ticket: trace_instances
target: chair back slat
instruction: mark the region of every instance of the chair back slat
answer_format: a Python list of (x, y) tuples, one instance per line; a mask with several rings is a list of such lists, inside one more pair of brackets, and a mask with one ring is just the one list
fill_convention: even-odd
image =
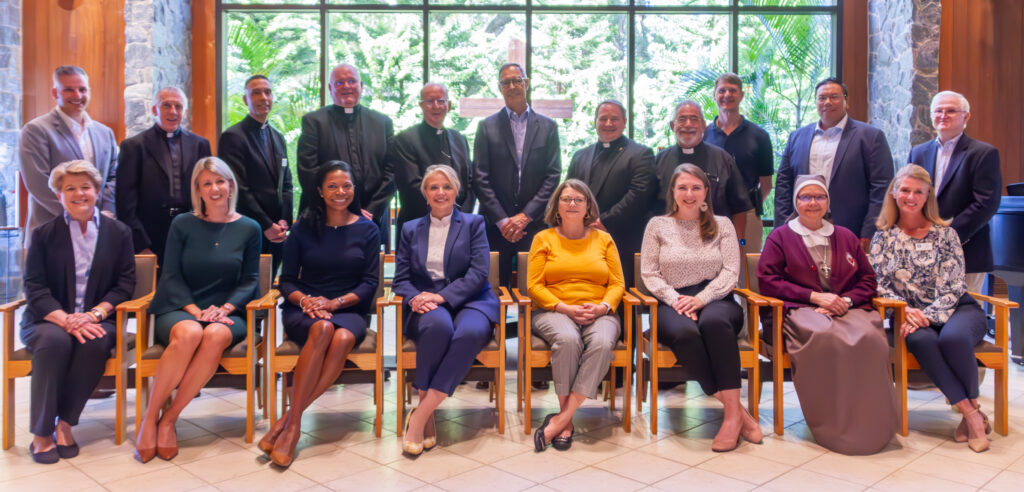
[(529, 254), (528, 252), (519, 252), (517, 255), (517, 273), (518, 279), (517, 286), (521, 293), (528, 296), (527, 280), (528, 274), (527, 269)]
[(646, 287), (642, 279), (641, 270), (641, 256), (639, 252), (634, 254), (634, 266), (635, 286), (642, 294), (650, 296), (651, 294), (649, 290)]
[(261, 297), (269, 291), (272, 285), (272, 269), (273, 265), (272, 256), (269, 254), (261, 254), (259, 264), (259, 289), (258, 296)]
[(489, 268), (488, 281), (492, 289), (496, 292), (498, 291), (499, 283), (499, 253), (495, 251), (491, 251), (489, 254)]
[(379, 253), (378, 272), (378, 284), (377, 289), (374, 295), (374, 300), (384, 295), (385, 281), (384, 277), (385, 255), (384, 251)]
[(745, 283), (747, 288), (755, 293), (759, 293), (759, 285), (756, 273), (760, 255), (760, 253), (747, 253), (745, 257)]
[(151, 254), (140, 254), (135, 256), (135, 270), (136, 278), (135, 289), (131, 299), (137, 299), (146, 295), (154, 291), (156, 285), (157, 273), (157, 259), (155, 255)]

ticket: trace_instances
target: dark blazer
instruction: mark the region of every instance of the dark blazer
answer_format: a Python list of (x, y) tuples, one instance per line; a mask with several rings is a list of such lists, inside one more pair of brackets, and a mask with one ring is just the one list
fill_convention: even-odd
[(182, 155), (181, 184), (182, 197), (178, 202), (170, 196), (171, 163), (165, 133), (156, 125), (123, 141), (118, 156), (118, 187), (116, 191), (116, 217), (131, 228), (135, 253), (149, 248), (162, 260), (170, 223), (176, 214), (191, 211), (191, 175), (197, 161), (211, 155), (211, 148), (208, 140), (185, 129), (181, 128), (180, 141)]
[(243, 120), (225, 130), (221, 135), (218, 144), (218, 155), (229, 165), (236, 176), (239, 194), (238, 201), (238, 211), (259, 223), (264, 231), (280, 220), (284, 220), (290, 225), (293, 221), (293, 185), (291, 173), (287, 163), (287, 147), (283, 135), (275, 128), (268, 126), (272, 141), (273, 155), (268, 163), (257, 142), (256, 135), (262, 124), (248, 115)]
[[(840, 139), (836, 152), (829, 184), (829, 190), (833, 223), (851, 230), (861, 238), (872, 238), (876, 228), (874, 223), (881, 209), (886, 190), (894, 175), (892, 153), (883, 132), (874, 126), (849, 118)], [(776, 181), (774, 206), (776, 227), (782, 226), (794, 211), (792, 193), (797, 176), (809, 173), (809, 155), (815, 129), (818, 121), (793, 131), (790, 135), (778, 171)]]
[[(75, 261), (69, 226), (61, 214), (33, 231), (33, 240), (26, 256), (24, 279), (27, 306), (22, 318), (23, 327), (39, 322), (52, 312), (61, 309), (68, 313), (75, 313)], [(135, 265), (131, 228), (118, 221), (101, 215), (97, 236), (97, 243), (84, 297), (84, 304), (86, 311), (105, 300), (115, 306), (130, 299), (135, 287)]]
[[(810, 293), (822, 292), (817, 268), (801, 236), (785, 224), (771, 232), (766, 241), (757, 268), (760, 293), (781, 299), (790, 308), (815, 306), (810, 302)], [(832, 271), (829, 280), (831, 292), (844, 297), (850, 297), (855, 307), (870, 310), (872, 298), (876, 296), (876, 275), (856, 235), (842, 226), (836, 226), (830, 242)]]
[[(1000, 205), (1002, 188), (1001, 166), (998, 150), (990, 144), (973, 139), (963, 133), (954, 149), (941, 183), (937, 187), (937, 198), (940, 216), (952, 219), (951, 227), (957, 232), (962, 245), (967, 273), (990, 272), (993, 268), (993, 256), (991, 243), (989, 221)], [(912, 148), (907, 162), (922, 166), (934, 177), (935, 162), (939, 147), (935, 139)]]
[[(431, 155), (423, 140), (422, 128), (427, 123), (420, 123), (401, 132), (393, 138), (389, 147), (389, 164), (393, 169), (401, 206), (397, 219), (399, 227), (406, 222), (425, 215), (429, 212), (429, 208), (420, 190), (423, 174), (428, 166), (439, 163), (435, 156)], [(460, 179), (460, 191), (456, 202), (462, 211), (471, 213), (475, 201), (472, 189), (472, 165), (466, 137), (454, 129), (444, 128), (450, 150), (453, 167)]]
[(530, 226), (538, 230), (545, 227), (541, 220), (549, 200), (561, 177), (561, 166), (558, 134), (555, 122), (549, 118), (538, 114), (531, 108), (528, 119), (522, 159), (522, 176), (520, 176), (515, 157), (515, 142), (506, 108), (502, 109), (483, 120), (478, 127), (474, 147), (474, 190), (480, 203), (480, 211), (491, 225), (521, 212), (532, 219)]
[[(497, 323), (499, 302), (488, 282), (490, 251), (485, 232), (483, 216), (454, 210), (445, 244), (444, 263), (444, 288), (435, 293), (443, 296), (453, 311), (468, 307), (479, 311), (486, 316), (491, 323)], [(404, 229), (395, 260), (394, 293), (403, 296), (407, 316), (412, 313), (409, 303), (413, 297), (424, 291), (434, 291), (435, 285), (425, 267), (428, 246), (430, 222), (429, 215), (409, 221)]]
[[(395, 191), (392, 172), (387, 161), (387, 143), (394, 134), (392, 120), (387, 116), (363, 106), (357, 106), (356, 133), (359, 140), (359, 154), (361, 163), (353, 169), (359, 207), (370, 211), (376, 220), (381, 217)], [(316, 192), (315, 174), (319, 167), (331, 159), (349, 162), (347, 138), (342, 138), (341, 128), (336, 125), (332, 112), (342, 110), (338, 106), (331, 104), (318, 110), (305, 114), (301, 121), (301, 132), (297, 145), (297, 172), (302, 191), (300, 207), (305, 207)]]
[(646, 224), (645, 219), (658, 187), (654, 166), (654, 155), (651, 149), (627, 138), (623, 137), (611, 143), (618, 148), (611, 149), (612, 155), (595, 164), (594, 156), (603, 148), (599, 142), (579, 150), (573, 155), (566, 178), (579, 179), (588, 185), (595, 196), (600, 214), (600, 220), (614, 240), (625, 265), (627, 260), (632, 265), (633, 254), (640, 249)]

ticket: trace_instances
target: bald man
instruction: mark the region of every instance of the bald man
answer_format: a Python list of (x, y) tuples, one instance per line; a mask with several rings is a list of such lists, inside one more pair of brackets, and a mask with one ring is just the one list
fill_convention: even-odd
[(158, 262), (162, 263), (167, 235), (172, 219), (177, 215), (191, 210), (190, 180), (195, 163), (200, 159), (211, 155), (211, 148), (208, 140), (187, 130), (182, 126), (188, 111), (188, 99), (179, 87), (166, 87), (158, 91), (152, 109), (156, 121), (152, 127), (123, 141), (118, 156), (118, 187), (116, 191), (116, 217), (132, 229), (135, 253), (157, 254)]
[(392, 120), (387, 116), (361, 105), (360, 100), (364, 87), (358, 68), (348, 64), (342, 64), (333, 68), (330, 74), (329, 89), (333, 104), (302, 116), (301, 133), (297, 146), (297, 172), (302, 191), (299, 209), (304, 209), (316, 194), (315, 174), (320, 166), (331, 160), (342, 160), (351, 165), (357, 190), (357, 202), (366, 217), (377, 223), (384, 238), (389, 237), (385, 228), (391, 198), (395, 192), (393, 174), (387, 161), (388, 140), (394, 135)]

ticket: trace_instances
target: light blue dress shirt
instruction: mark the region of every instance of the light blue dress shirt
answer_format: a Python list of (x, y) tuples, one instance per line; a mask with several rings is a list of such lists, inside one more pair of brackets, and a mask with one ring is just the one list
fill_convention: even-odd
[(64, 217), (69, 227), (69, 231), (73, 247), (75, 271), (75, 312), (84, 312), (84, 296), (86, 291), (87, 283), (93, 261), (98, 237), (98, 228), (100, 219), (98, 210), (94, 209), (92, 219), (88, 222), (84, 234), (81, 228), (65, 210)]

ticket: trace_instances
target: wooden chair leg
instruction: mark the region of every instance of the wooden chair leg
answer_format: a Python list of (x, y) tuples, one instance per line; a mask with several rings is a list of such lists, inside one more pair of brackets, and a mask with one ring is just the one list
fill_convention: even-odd
[(382, 434), (383, 404), (383, 398), (382, 394), (383, 384), (383, 369), (379, 364), (375, 370), (374, 395), (376, 411), (374, 426), (376, 438), (380, 438)]
[(995, 374), (995, 430), (1001, 435), (1006, 436), (1009, 430), (1008, 419), (1008, 372), (1005, 366), (994, 370)]
[(119, 445), (126, 439), (126, 380), (125, 368), (119, 366), (118, 372), (115, 376), (115, 444)]
[(254, 435), (255, 394), (255, 380), (254, 368), (251, 364), (246, 374), (246, 428), (245, 443), (253, 443)]
[(755, 353), (755, 359), (752, 367), (748, 369), (748, 410), (754, 420), (759, 422), (759, 403), (761, 387), (760, 368), (759, 360)]
[(631, 361), (627, 356), (627, 364), (625, 369), (623, 389), (623, 428), (625, 432), (630, 433), (631, 431), (631, 390), (630, 385), (632, 368)]
[(774, 349), (776, 354), (773, 358), (773, 380), (774, 430), (777, 436), (782, 436), (784, 433), (783, 385), (784, 381), (784, 366), (780, 349)]
[(12, 448), (14, 441), (14, 431), (15, 407), (14, 403), (15, 393), (15, 382), (13, 378), (9, 378), (4, 373), (3, 396), (3, 405), (2, 418), (3, 422), (2, 437), (2, 448), (5, 450)]
[[(498, 420), (498, 426), (499, 434), (504, 434), (505, 426), (505, 374), (503, 369), (500, 367), (495, 370), (496, 374), (496, 383), (493, 385), (495, 393), (495, 399), (497, 404)], [(499, 364), (502, 366), (505, 364)]]
[[(523, 371), (525, 379), (522, 384), (524, 393), (523, 404), (524, 426), (524, 431), (526, 435), (531, 435), (532, 390), (532, 367), (531, 369), (528, 359), (524, 365)], [(527, 353), (528, 357), (531, 354)]]
[(403, 435), (404, 425), (405, 410), (407, 398), (404, 369), (396, 369), (396, 389), (398, 393), (396, 399), (397, 411), (396, 420), (397, 424), (396, 435), (400, 437)]
[(610, 399), (610, 411), (613, 412), (615, 411), (616, 396), (616, 388), (617, 378), (616, 369), (618, 368), (614, 367), (610, 367), (609, 374), (609, 379), (607, 383), (606, 390), (606, 394)]
[(148, 396), (148, 382), (147, 378), (141, 376), (142, 369), (138, 363), (136, 367), (135, 390), (135, 436), (137, 440)]
[(649, 390), (650, 394), (649, 399), (650, 427), (649, 432), (653, 435), (658, 433), (658, 389), (659, 373), (656, 360), (658, 355), (653, 348), (650, 360), (650, 373), (648, 378), (649, 382)]

